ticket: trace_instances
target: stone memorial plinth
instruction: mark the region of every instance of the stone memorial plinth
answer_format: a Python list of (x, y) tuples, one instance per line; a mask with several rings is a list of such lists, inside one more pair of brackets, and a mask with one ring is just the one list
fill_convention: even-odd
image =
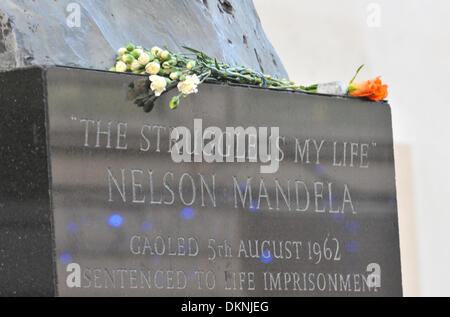
[[(184, 99), (179, 109), (171, 111), (167, 105), (175, 92), (169, 92), (157, 101), (152, 112), (146, 113), (135, 103), (148, 93), (148, 78), (143, 76), (64, 67), (34, 67), (0, 73), (1, 143), (0, 216), (0, 295), (99, 296), (401, 296), (402, 292), (390, 106), (386, 103), (347, 98), (238, 86), (202, 84), (198, 94)], [(174, 162), (170, 152), (174, 142), (170, 136), (176, 127), (194, 128), (200, 121), (204, 130), (213, 126), (223, 131), (230, 127), (279, 128), (279, 162), (273, 173), (261, 173), (261, 166), (270, 165), (259, 158), (255, 161), (209, 162), (203, 157), (180, 163)]]

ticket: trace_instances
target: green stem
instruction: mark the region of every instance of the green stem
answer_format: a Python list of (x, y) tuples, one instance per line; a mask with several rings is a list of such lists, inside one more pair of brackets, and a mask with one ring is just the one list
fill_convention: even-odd
[(354, 76), (350, 82), (350, 84), (352, 84), (361, 70), (365, 65), (364, 64), (360, 66), (357, 70)]

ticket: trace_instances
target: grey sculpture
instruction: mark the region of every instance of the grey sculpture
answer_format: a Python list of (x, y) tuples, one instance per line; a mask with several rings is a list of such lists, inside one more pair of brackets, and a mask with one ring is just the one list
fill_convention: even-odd
[(194, 47), (231, 64), (246, 65), (264, 73), (272, 74), (281, 78), (287, 78), (287, 74), (277, 54), (265, 35), (252, 0), (104, 0), (61, 0), (55, 1), (1, 0), (0, 5), (0, 70), (36, 64), (51, 64), (99, 69), (106, 69), (112, 66), (117, 49), (130, 41), (147, 47), (167, 45), (176, 50), (181, 50), (182, 46)]

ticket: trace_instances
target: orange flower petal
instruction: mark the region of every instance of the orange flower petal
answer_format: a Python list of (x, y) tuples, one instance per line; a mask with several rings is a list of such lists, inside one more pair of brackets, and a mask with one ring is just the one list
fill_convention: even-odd
[(383, 85), (381, 80), (378, 76), (377, 78), (371, 80), (360, 82), (350, 84), (351, 92), (350, 90), (349, 95), (357, 97), (366, 97), (372, 100), (378, 101), (385, 99), (388, 95), (388, 85)]

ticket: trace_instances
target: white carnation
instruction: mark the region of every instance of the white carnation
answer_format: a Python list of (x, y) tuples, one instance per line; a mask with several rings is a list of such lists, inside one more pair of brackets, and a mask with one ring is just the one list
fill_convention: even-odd
[(140, 61), (134, 60), (131, 65), (130, 67), (132, 71), (136, 71), (140, 69), (142, 65), (138, 62)]
[(155, 92), (155, 96), (159, 97), (166, 89), (167, 83), (166, 79), (163, 77), (155, 75), (153, 75), (149, 77), (151, 82), (151, 90)]
[(172, 72), (169, 77), (171, 78), (169, 79), (176, 80), (179, 78), (179, 73), (177, 72)]
[(162, 60), (167, 60), (169, 57), (170, 53), (166, 50), (162, 51), (160, 51), (158, 55)]
[(139, 58), (138, 60), (140, 64), (145, 66), (146, 65), (150, 62), (150, 56), (146, 53), (142, 53)]
[(155, 62), (151, 62), (153, 63), (148, 63), (146, 66), (146, 72), (152, 75), (155, 75), (159, 73), (160, 69), (160, 64)]
[(152, 55), (157, 56), (160, 51), (162, 51), (162, 49), (156, 46), (152, 48), (151, 51)]
[(134, 59), (134, 57), (130, 54), (127, 53), (122, 56), (122, 61), (126, 63), (131, 63)]
[(198, 86), (200, 82), (199, 78), (195, 74), (191, 76), (186, 76), (186, 80), (179, 83), (178, 86), (178, 90), (184, 94), (187, 95), (194, 93), (198, 93)]
[(127, 49), (124, 47), (123, 47), (118, 50), (118, 54), (122, 56), (123, 55), (127, 52)]
[(127, 64), (122, 61), (120, 61), (116, 63), (116, 67), (115, 67), (117, 72), (126, 72), (127, 68)]

